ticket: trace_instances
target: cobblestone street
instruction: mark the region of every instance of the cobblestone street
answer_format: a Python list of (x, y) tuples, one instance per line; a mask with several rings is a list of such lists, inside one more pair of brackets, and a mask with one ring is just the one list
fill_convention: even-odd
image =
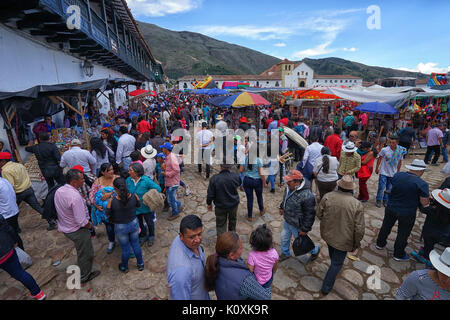
[[(117, 268), (120, 258), (121, 251), (118, 245), (111, 255), (105, 254), (108, 242), (104, 225), (96, 227), (97, 237), (92, 240), (95, 252), (94, 269), (101, 269), (101, 275), (78, 290), (70, 290), (66, 288), (67, 273), (66, 267), (76, 263), (76, 253), (72, 242), (56, 230), (46, 231), (47, 222), (25, 204), (22, 204), (19, 221), (22, 231), (21, 235), (26, 250), (33, 260), (33, 265), (27, 269), (51, 300), (134, 299), (169, 299), (169, 290), (166, 278), (166, 261), (172, 240), (178, 234), (180, 219), (170, 222), (166, 219), (168, 212), (159, 214), (155, 225), (156, 235), (154, 247), (143, 246), (145, 269), (142, 273), (137, 270), (134, 259), (130, 260), (130, 273), (122, 274)], [(393, 245), (397, 230), (395, 226), (388, 240), (387, 249), (380, 251), (375, 248), (375, 241), (384, 216), (384, 208), (376, 208), (374, 198), (377, 190), (378, 176), (373, 174), (368, 183), (370, 194), (370, 201), (364, 204), (366, 229), (361, 248), (351, 254), (360, 259), (355, 261), (347, 258), (331, 293), (324, 297), (320, 292), (321, 284), (330, 262), (326, 244), (320, 237), (320, 223), (317, 219), (309, 236), (322, 247), (318, 259), (308, 263), (309, 255), (288, 259), (280, 263), (273, 282), (272, 299), (319, 300), (393, 300), (397, 289), (408, 274), (417, 269), (424, 269), (425, 265), (412, 260), (408, 262), (397, 262), (392, 259)], [(183, 204), (182, 216), (189, 214), (198, 214), (204, 223), (203, 244), (207, 255), (213, 254), (216, 237), (214, 212), (207, 212), (206, 197), (207, 181), (197, 173), (195, 165), (186, 165), (181, 179), (190, 187), (191, 194), (185, 197), (183, 189), (179, 190), (179, 197)], [(244, 244), (242, 257), (246, 259), (250, 250), (249, 237), (251, 232), (256, 226), (265, 223), (272, 229), (276, 249), (280, 253), (280, 235), (282, 228), (283, 217), (279, 215), (278, 207), (281, 200), (283, 190), (277, 187), (275, 194), (270, 193), (268, 187), (264, 192), (264, 200), (267, 210), (262, 218), (254, 206), (254, 222), (246, 221), (246, 202), (245, 193), (240, 191), (241, 203), (238, 210), (237, 230)], [(0, 271), (0, 299), (29, 299), (28, 292), (21, 284), (7, 275), (4, 271)], [(424, 216), (418, 212), (416, 223), (408, 242), (407, 253), (421, 247), (420, 234), (424, 221)], [(374, 291), (369, 289), (366, 283), (370, 275), (367, 269), (371, 265), (376, 265), (381, 268), (381, 289)], [(440, 171), (443, 164), (424, 174), (423, 179), (430, 184), (430, 191), (439, 186), (445, 177)], [(413, 160), (413, 156), (409, 156), (403, 163), (402, 169)], [(52, 265), (57, 261), (62, 261), (57, 267)], [(212, 173), (217, 173), (217, 166)]]

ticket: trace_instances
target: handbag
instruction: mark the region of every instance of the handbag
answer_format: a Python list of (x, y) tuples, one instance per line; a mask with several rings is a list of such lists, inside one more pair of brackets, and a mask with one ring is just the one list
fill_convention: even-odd
[(150, 211), (157, 211), (163, 208), (166, 197), (165, 194), (159, 192), (155, 189), (151, 189), (146, 193), (144, 194), (142, 199), (144, 204), (148, 207), (149, 207)]
[(314, 249), (315, 246), (313, 242), (308, 235), (303, 235), (305, 236), (297, 236), (294, 241), (292, 245), (292, 248), (295, 255), (296, 256), (304, 255)]

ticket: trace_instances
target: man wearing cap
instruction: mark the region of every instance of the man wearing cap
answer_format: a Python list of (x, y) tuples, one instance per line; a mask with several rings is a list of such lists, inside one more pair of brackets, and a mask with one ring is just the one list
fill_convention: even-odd
[[(10, 161), (11, 157), (11, 154), (7, 152), (0, 152), (0, 166), (2, 177), (7, 180), (13, 187), (14, 191), (16, 195), (16, 201), (18, 206), (23, 200), (28, 204), (42, 216), (44, 212), (35, 195), (27, 170), (24, 165), (14, 162)], [(52, 220), (47, 220), (49, 224), (47, 230), (51, 230), (56, 229), (56, 221)]]
[(398, 136), (391, 136), (389, 139), (389, 145), (381, 150), (377, 158), (376, 170), (376, 174), (379, 174), (379, 178), (378, 189), (376, 199), (376, 206), (381, 209), (381, 201), (383, 198), (383, 205), (386, 206), (388, 201), (388, 195), (391, 188), (391, 181), (395, 173), (399, 172), (401, 167), (403, 158), (406, 154), (407, 150), (403, 147), (397, 145), (399, 140)]
[(353, 181), (353, 176), (345, 175), (337, 182), (338, 190), (325, 194), (319, 204), (317, 211), (317, 216), (321, 222), (320, 225), (321, 237), (327, 244), (331, 262), (330, 266), (323, 282), (321, 291), (325, 295), (331, 291), (334, 285), (336, 278), (342, 267), (348, 251), (352, 252), (359, 248), (360, 244), (365, 232), (364, 207), (352, 194), (357, 185)]
[(397, 300), (450, 300), (450, 247), (447, 247), (441, 254), (434, 250), (430, 252), (430, 260), (432, 265), (435, 270), (426, 269), (422, 270), (417, 270), (411, 273), (405, 280), (397, 292), (396, 297)]
[(163, 150), (163, 152), (166, 157), (165, 166), (165, 170), (161, 173), (164, 177), (165, 182), (167, 199), (172, 209), (172, 213), (167, 220), (171, 221), (179, 217), (179, 212), (182, 206), (181, 202), (177, 200), (177, 196), (176, 192), (180, 184), (180, 168), (178, 159), (175, 154), (172, 153), (173, 145), (167, 142), (159, 147)]
[(409, 172), (400, 172), (395, 174), (392, 179), (392, 187), (387, 205), (385, 210), (385, 214), (382, 225), (377, 238), (376, 247), (379, 250), (383, 250), (386, 245), (388, 237), (394, 224), (398, 219), (398, 231), (394, 246), (394, 260), (399, 261), (408, 261), (410, 257), (405, 251), (407, 245), (407, 241), (415, 222), (417, 208), (421, 205), (425, 207), (429, 205), (429, 191), (428, 184), (420, 178), (426, 169), (426, 165), (423, 160), (415, 159), (411, 165), (405, 165)]
[(136, 138), (129, 134), (128, 135), (128, 131), (126, 127), (120, 127), (119, 132), (120, 136), (117, 149), (116, 156), (116, 163), (123, 168), (124, 172), (129, 170), (129, 166), (131, 163), (130, 155), (135, 149)]
[(199, 141), (200, 151), (199, 149), (198, 166), (198, 171), (201, 175), (202, 169), (202, 163), (204, 158), (206, 165), (206, 179), (209, 179), (210, 173), (212, 146), (214, 139), (213, 133), (209, 130), (207, 130), (207, 123), (203, 121), (202, 125), (202, 129), (198, 132), (197, 131), (196, 137)]
[(357, 152), (357, 148), (354, 143), (349, 141), (341, 147), (342, 149), (339, 162), (338, 173), (339, 177), (342, 178), (342, 176), (347, 175), (354, 176), (356, 172), (360, 171), (361, 165), (361, 157)]
[(157, 150), (150, 145), (147, 146), (141, 149), (141, 154), (146, 160), (143, 162), (144, 174), (152, 179), (154, 178), (154, 176), (156, 165), (155, 157), (157, 154)]
[(92, 224), (89, 220), (89, 212), (84, 199), (78, 190), (84, 183), (84, 175), (80, 170), (74, 169), (70, 169), (66, 175), (66, 184), (57, 190), (54, 197), (54, 202), (58, 217), (58, 231), (62, 232), (69, 239), (74, 242), (77, 253), (77, 263), (81, 271), (81, 283), (88, 282), (99, 275), (101, 271), (92, 271), (94, 256), (94, 251), (91, 239), (91, 235), (89, 229), (93, 228)]
[(422, 231), (422, 235), (424, 243), (424, 247), (417, 253), (414, 251), (410, 253), (421, 262), (426, 264), (429, 268), (431, 264), (429, 256), (433, 249), (435, 244), (442, 243), (446, 246), (450, 246), (450, 189), (436, 189), (432, 191), (432, 200), (429, 206), (425, 207), (420, 206), (420, 211), (426, 214), (426, 217)]
[(212, 212), (212, 202), (214, 202), (215, 208), (216, 224), (217, 238), (223, 233), (227, 231), (227, 219), (228, 221), (228, 231), (236, 231), (237, 211), (240, 200), (237, 189), (241, 184), (241, 180), (239, 174), (230, 172), (232, 165), (223, 163), (221, 166), (221, 172), (213, 176), (210, 181), (207, 192), (207, 197), (206, 201), (208, 206), (208, 210)]
[(239, 129), (241, 129), (245, 132), (250, 129), (250, 124), (249, 126), (248, 121), (246, 117), (242, 117), (241, 116), (240, 121)]
[(81, 165), (83, 169), (84, 173), (92, 173), (92, 168), (96, 165), (96, 160), (90, 152), (81, 148), (81, 141), (78, 139), (73, 139), (71, 142), (71, 148), (63, 153), (62, 157), (61, 155), (60, 167), (63, 168), (67, 167), (72, 168), (77, 165)]
[[(315, 197), (310, 190), (309, 181), (305, 180), (301, 172), (297, 170), (293, 170), (283, 178), (287, 182), (287, 187), (284, 192), (283, 201), (280, 205), (280, 215), (284, 216), (283, 228), (281, 234), (281, 247), (282, 253), (280, 256), (279, 261), (281, 262), (290, 257), (290, 241), (292, 236), (294, 237), (306, 235), (312, 228), (315, 217)], [(320, 248), (316, 245), (312, 251), (310, 261), (315, 260), (319, 254)]]

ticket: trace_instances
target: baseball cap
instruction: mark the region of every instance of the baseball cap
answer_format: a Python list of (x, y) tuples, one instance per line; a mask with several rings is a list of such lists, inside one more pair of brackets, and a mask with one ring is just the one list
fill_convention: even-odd
[(73, 167), (72, 170), (78, 170), (82, 172), (83, 174), (84, 172), (84, 170), (82, 166), (81, 165), (77, 165)]
[(0, 152), (0, 160), (10, 160), (11, 158), (11, 154), (8, 152)]
[(287, 182), (295, 180), (301, 180), (303, 179), (303, 175), (300, 171), (296, 170), (292, 170), (288, 175), (284, 176), (284, 180)]
[(160, 158), (166, 159), (166, 157), (163, 153), (159, 153), (155, 156), (157, 157), (161, 157)]
[(173, 147), (173, 145), (171, 143), (167, 142), (160, 146), (160, 149), (163, 149), (164, 148), (170, 151), (172, 151)]

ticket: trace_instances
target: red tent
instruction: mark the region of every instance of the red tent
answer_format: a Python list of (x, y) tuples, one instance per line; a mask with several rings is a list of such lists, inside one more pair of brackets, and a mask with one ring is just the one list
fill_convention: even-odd
[(129, 93), (130, 96), (136, 96), (146, 93), (150, 92), (149, 91), (142, 89), (138, 89)]

